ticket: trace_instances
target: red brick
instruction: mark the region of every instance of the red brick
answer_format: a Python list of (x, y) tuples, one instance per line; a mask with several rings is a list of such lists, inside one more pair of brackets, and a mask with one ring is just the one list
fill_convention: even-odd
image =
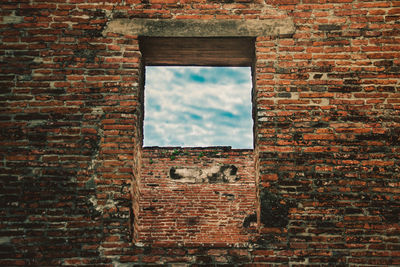
[[(0, 162), (2, 206), (0, 230), (4, 241), (2, 248), (7, 258), (0, 260), (0, 265), (9, 266), (28, 265), (49, 266), (72, 265), (109, 266), (128, 263), (132, 265), (155, 264), (232, 264), (247, 266), (274, 265), (304, 265), (304, 257), (312, 265), (326, 265), (330, 262), (358, 265), (399, 265), (398, 196), (400, 192), (396, 169), (399, 161), (398, 114), (400, 110), (399, 80), (400, 52), (397, 24), (400, 16), (400, 1), (306, 0), (240, 0), (236, 1), (136, 0), (103, 2), (82, 0), (26, 1), (3, 3), (0, 27), (0, 85), (2, 92), (0, 107)], [(239, 167), (245, 177), (253, 182), (223, 187), (217, 184), (203, 184), (197, 188), (180, 185), (161, 191), (172, 166), (207, 166), (210, 162), (224, 161), (228, 164), (241, 160), (238, 152), (229, 152), (223, 157), (174, 157), (152, 154), (152, 160), (141, 148), (141, 55), (138, 36), (104, 32), (112, 18), (166, 19), (289, 20), (294, 23), (296, 31), (291, 35), (277, 37), (270, 33), (255, 38), (254, 87), (255, 158), (245, 161), (248, 167)], [(250, 228), (242, 227), (245, 218), (258, 210), (256, 189), (263, 188), (281, 200), (265, 210), (272, 211), (282, 205), (289, 211), (269, 221), (289, 220), (285, 227), (273, 227), (252, 221)], [(157, 219), (153, 207), (163, 207), (164, 221)], [(198, 218), (204, 220), (201, 229), (191, 224)], [(134, 246), (135, 239), (147, 244), (152, 247)], [(253, 242), (258, 244), (256, 248), (249, 246)]]

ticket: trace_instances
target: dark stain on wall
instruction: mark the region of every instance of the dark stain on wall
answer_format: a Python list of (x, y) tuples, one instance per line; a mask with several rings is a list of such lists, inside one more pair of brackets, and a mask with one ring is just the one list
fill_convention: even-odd
[(272, 193), (266, 188), (262, 188), (260, 191), (260, 202), (261, 210), (260, 217), (261, 223), (268, 227), (286, 227), (288, 223), (288, 217), (289, 205), (279, 196)]
[[(230, 182), (231, 179), (230, 178), (231, 176), (235, 176), (237, 172), (237, 167), (236, 167), (233, 165), (225, 165), (221, 166), (218, 172), (215, 172), (210, 175), (207, 176), (208, 182), (211, 183), (226, 183)], [(238, 180), (237, 176), (234, 180)]]
[[(288, 223), (289, 207), (292, 204), (286, 201), (281, 197), (271, 192), (265, 188), (260, 189), (260, 222), (266, 227), (277, 227), (282, 228), (287, 227)], [(243, 223), (243, 227), (248, 228), (253, 223), (257, 222), (257, 215), (254, 213), (246, 217)]]
[(240, 180), (240, 178), (237, 174), (238, 168), (234, 165), (230, 164), (226, 164), (218, 166), (218, 165), (207, 168), (195, 168), (175, 167), (171, 167), (169, 173), (171, 179), (176, 180), (180, 180), (181, 182), (196, 183), (202, 183), (207, 182), (212, 184), (217, 183), (229, 183), (234, 182)]
[(171, 167), (170, 171), (170, 175), (171, 179), (173, 179), (177, 180), (182, 178), (184, 177), (176, 172), (176, 168), (175, 167)]

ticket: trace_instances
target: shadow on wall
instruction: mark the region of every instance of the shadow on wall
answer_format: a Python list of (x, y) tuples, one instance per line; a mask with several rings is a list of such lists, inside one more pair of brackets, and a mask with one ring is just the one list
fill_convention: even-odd
[[(261, 212), (260, 216), (260, 220), (264, 227), (275, 227), (282, 228), (286, 227), (288, 223), (289, 203), (285, 202), (282, 198), (272, 193), (266, 188), (262, 188), (260, 191), (260, 208)], [(251, 214), (244, 220), (243, 227), (249, 227), (252, 223), (257, 221), (257, 214)]]

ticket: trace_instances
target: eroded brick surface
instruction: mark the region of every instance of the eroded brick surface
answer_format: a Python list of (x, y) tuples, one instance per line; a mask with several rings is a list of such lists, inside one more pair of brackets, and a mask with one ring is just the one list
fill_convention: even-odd
[(239, 244), (243, 246), (248, 242), (251, 236), (251, 231), (243, 226), (245, 218), (256, 211), (256, 195), (254, 169), (254, 161), (252, 151), (244, 150), (228, 150), (216, 147), (208, 149), (172, 148), (145, 148), (143, 152), (143, 163), (141, 175), (141, 195), (138, 227), (138, 242), (149, 244), (210, 245), (228, 245)]
[[(0, 5), (0, 266), (50, 266), (71, 265), (111, 266), (132, 265), (207, 266), (219, 264), (257, 266), (391, 266), (398, 266), (400, 262), (400, 178), (399, 174), (400, 148), (399, 114), (400, 110), (400, 40), (399, 33), (400, 1), (320, 0), (196, 0), (100, 1), (92, 0), (22, 1), (7, 0)], [(262, 223), (247, 247), (198, 245), (177, 247), (173, 244), (138, 247), (131, 241), (138, 238), (141, 186), (140, 178), (143, 164), (141, 148), (141, 59), (138, 36), (105, 31), (113, 19), (147, 19), (160, 19), (289, 20), (293, 22), (294, 33), (258, 36), (255, 41), (254, 93), (255, 121), (255, 173), (260, 207), (258, 214)], [(247, 213), (246, 224), (252, 224), (257, 216)], [(179, 183), (187, 187), (197, 184)], [(223, 186), (217, 182), (209, 186)]]

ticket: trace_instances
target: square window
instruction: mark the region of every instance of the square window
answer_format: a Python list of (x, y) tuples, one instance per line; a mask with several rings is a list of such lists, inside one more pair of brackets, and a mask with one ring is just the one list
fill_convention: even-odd
[(252, 84), (250, 67), (168, 67), (150, 66), (146, 67), (144, 126), (144, 146), (159, 146), (163, 147), (170, 146), (193, 147), (220, 146), (230, 146), (234, 148), (253, 148), (253, 130), (251, 95)]
[(230, 146), (234, 148), (253, 148), (252, 88), (252, 72), (254, 53), (254, 38), (184, 38), (142, 37), (140, 41), (140, 48), (142, 53), (145, 70), (144, 87), (144, 146), (159, 146), (164, 147), (171, 146), (194, 147), (221, 146)]

